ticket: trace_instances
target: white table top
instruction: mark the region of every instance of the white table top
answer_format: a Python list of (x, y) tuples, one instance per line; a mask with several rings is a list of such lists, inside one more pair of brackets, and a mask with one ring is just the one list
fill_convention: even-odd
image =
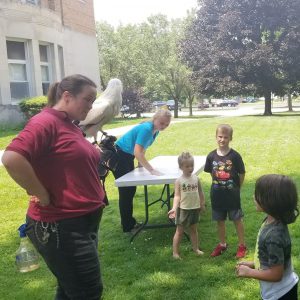
[[(149, 161), (153, 168), (163, 173), (165, 175), (159, 176), (151, 175), (144, 167), (136, 168), (132, 171), (119, 178), (115, 180), (115, 185), (118, 187), (148, 185), (173, 184), (177, 178), (178, 178), (182, 175), (182, 171), (178, 168), (178, 156), (158, 156)], [(193, 174), (198, 175), (204, 168), (206, 156), (194, 156), (194, 170)]]

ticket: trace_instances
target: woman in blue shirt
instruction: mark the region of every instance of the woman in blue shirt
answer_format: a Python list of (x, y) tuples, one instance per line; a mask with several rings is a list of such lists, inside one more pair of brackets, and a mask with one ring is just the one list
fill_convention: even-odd
[[(116, 142), (118, 158), (118, 165), (115, 171), (113, 172), (116, 179), (126, 174), (134, 169), (134, 158), (136, 158), (139, 164), (147, 170), (153, 175), (162, 175), (159, 171), (154, 169), (147, 160), (145, 156), (146, 149), (154, 142), (159, 132), (163, 130), (169, 126), (172, 116), (169, 110), (161, 109), (154, 114), (152, 121), (144, 122), (136, 126), (126, 133)], [(135, 227), (138, 224), (133, 216), (133, 200), (136, 190), (135, 185), (130, 187), (119, 187), (119, 206), (122, 228), (123, 226), (123, 232), (131, 232)]]

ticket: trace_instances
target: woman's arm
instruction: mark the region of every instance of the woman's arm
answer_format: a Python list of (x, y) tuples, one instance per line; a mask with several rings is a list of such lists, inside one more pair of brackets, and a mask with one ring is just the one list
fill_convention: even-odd
[(9, 174), (16, 183), (26, 190), (27, 194), (31, 195), (36, 196), (39, 200), (40, 205), (45, 206), (50, 203), (49, 194), (37, 177), (30, 163), (23, 156), (16, 152), (12, 151), (5, 151), (2, 157), (2, 162), (6, 169)]
[(261, 269), (259, 270), (250, 268), (250, 267), (243, 265), (238, 265), (236, 269), (237, 275), (239, 277), (253, 278), (255, 279), (272, 282), (277, 282), (281, 280), (283, 275), (284, 270), (284, 266), (282, 265), (278, 265), (270, 267), (272, 268), (266, 269)]
[(141, 165), (153, 175), (161, 175), (163, 174), (153, 168), (147, 160), (145, 156), (145, 149), (141, 146), (139, 144), (135, 144), (134, 151), (134, 155), (136, 159), (137, 159), (139, 164)]

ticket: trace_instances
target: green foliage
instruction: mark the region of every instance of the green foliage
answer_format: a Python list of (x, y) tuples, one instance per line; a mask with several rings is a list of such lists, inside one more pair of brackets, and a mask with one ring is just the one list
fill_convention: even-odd
[(124, 90), (122, 96), (123, 100), (122, 104), (128, 107), (128, 111), (124, 114), (122, 115), (138, 113), (137, 114), (139, 117), (143, 111), (144, 112), (149, 111), (151, 106), (149, 100), (144, 97), (143, 93), (139, 90), (127, 89), (128, 90)]
[(201, 0), (199, 6), (196, 17), (186, 33), (186, 37), (182, 42), (182, 49), (183, 55), (189, 66), (193, 69), (198, 88), (200, 94), (227, 96), (252, 92), (265, 97), (265, 114), (271, 114), (271, 92), (277, 94), (295, 91), (297, 83), (300, 79), (300, 61), (297, 54), (300, 50), (300, 20), (298, 16), (300, 5), (299, 0), (281, 1), (270, 1), (260, 0), (256, 1), (242, 0)]
[[(117, 77), (121, 79), (125, 89), (143, 90), (144, 95), (151, 100), (168, 99), (174, 99), (177, 107), (177, 103), (184, 95), (184, 87), (188, 84), (189, 78), (189, 72), (187, 68), (181, 61), (178, 56), (179, 52), (177, 48), (178, 42), (183, 34), (185, 26), (184, 20), (177, 19), (169, 22), (165, 15), (156, 15), (148, 18), (148, 21), (138, 25), (119, 26), (116, 30), (106, 23), (97, 23), (97, 34), (100, 60), (101, 78), (104, 87), (110, 78)], [(177, 109), (175, 111), (175, 117), (177, 117)]]
[[(232, 222), (226, 222), (226, 229), (229, 246), (228, 250), (220, 257), (212, 258), (208, 256), (218, 241), (215, 223), (211, 221), (211, 208), (209, 198), (211, 179), (210, 174), (202, 173), (200, 175), (207, 202), (207, 212), (203, 214), (198, 226), (201, 247), (205, 253), (203, 257), (196, 257), (191, 250), (190, 242), (183, 238), (181, 246), (182, 261), (172, 260), (172, 238), (176, 228), (162, 228), (142, 231), (131, 244), (128, 237), (121, 232), (118, 205), (118, 192), (111, 174), (106, 181), (106, 189), (111, 204), (105, 208), (100, 227), (99, 250), (104, 288), (104, 299), (125, 300), (156, 300), (165, 299), (218, 300), (259, 299), (259, 283), (255, 280), (237, 278), (235, 274), (236, 259), (234, 257), (237, 245), (237, 236)], [(147, 158), (151, 159), (158, 155), (177, 155), (183, 151), (189, 151), (195, 155), (206, 155), (216, 147), (215, 136), (215, 129), (218, 123), (230, 123), (235, 130), (231, 146), (241, 154), (246, 166), (246, 176), (242, 191), (242, 204), (245, 215), (244, 219), (246, 241), (249, 251), (245, 260), (252, 260), (253, 256), (257, 233), (264, 215), (255, 211), (253, 200), (254, 183), (260, 175), (270, 173), (282, 173), (288, 175), (295, 181), (299, 192), (300, 188), (300, 156), (296, 154), (300, 146), (300, 121), (299, 114), (287, 114), (270, 117), (253, 116), (245, 117), (202, 117), (189, 122), (173, 124), (158, 136), (156, 142), (147, 150)], [(0, 299), (12, 299), (16, 300), (31, 299), (53, 300), (57, 282), (41, 259), (41, 269), (24, 275), (17, 272), (14, 263), (14, 256), (19, 244), (17, 229), (24, 221), (29, 196), (10, 179), (3, 167), (0, 167), (0, 222), (1, 226), (0, 243)], [(296, 273), (300, 274), (300, 246), (299, 217), (295, 223), (289, 226), (292, 240), (292, 257)], [(143, 187), (138, 187), (134, 203), (134, 214), (140, 222), (145, 219)], [(167, 218), (166, 208), (157, 204), (150, 206), (150, 223), (166, 222)], [(162, 186), (149, 186), (149, 194), (152, 200), (159, 199)], [(128, 121), (117, 120), (119, 126), (128, 125)]]
[(36, 96), (38, 97), (28, 98), (30, 99), (25, 99), (22, 101), (21, 101), (19, 105), (21, 110), (25, 115), (27, 119), (31, 118), (34, 115), (40, 112), (47, 104), (47, 97), (45, 96)]

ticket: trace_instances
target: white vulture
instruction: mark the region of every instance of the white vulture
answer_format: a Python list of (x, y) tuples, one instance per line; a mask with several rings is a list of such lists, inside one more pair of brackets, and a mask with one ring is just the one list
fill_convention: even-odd
[(80, 127), (86, 135), (94, 137), (94, 141), (97, 142), (97, 132), (100, 131), (106, 135), (106, 134), (102, 129), (103, 126), (111, 121), (115, 116), (119, 114), (122, 103), (122, 89), (123, 91), (122, 83), (119, 79), (115, 78), (109, 81), (107, 87), (97, 100), (96, 99), (91, 110), (88, 113), (85, 119), (79, 123)]

